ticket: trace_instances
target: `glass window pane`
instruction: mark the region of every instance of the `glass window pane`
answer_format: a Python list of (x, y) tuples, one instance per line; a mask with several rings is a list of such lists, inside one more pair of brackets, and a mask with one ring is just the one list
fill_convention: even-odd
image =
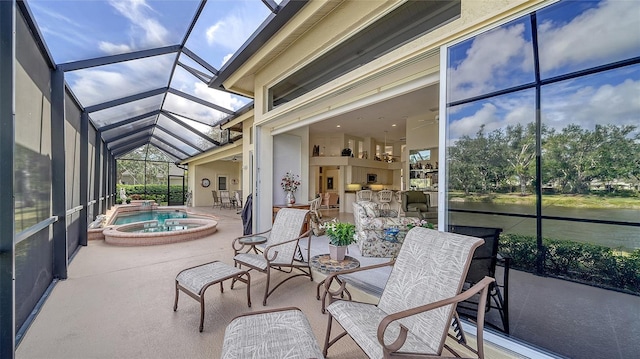
[[(640, 176), (640, 131), (638, 119), (639, 110), (637, 97), (640, 80), (640, 64), (626, 67), (556, 83), (542, 87), (541, 104), (543, 126), (547, 129), (543, 142), (542, 163), (543, 185), (543, 215), (587, 219), (612, 220), (637, 223), (640, 219), (640, 200), (637, 196)], [(561, 234), (553, 228), (544, 230), (553, 238), (561, 237), (578, 241), (610, 245), (632, 249), (640, 248), (639, 235), (631, 236), (630, 228), (619, 226), (613, 228), (603, 225), (590, 225), (594, 233), (583, 235), (581, 230), (576, 228)], [(571, 227), (571, 224), (563, 224), (562, 228)], [(606, 235), (597, 229), (606, 229)]]
[(159, 109), (164, 95), (158, 95), (120, 105), (91, 113), (90, 117), (94, 123), (98, 128), (112, 124)]
[[(164, 151), (159, 148), (152, 145), (149, 145), (147, 150), (146, 153), (146, 157), (147, 161), (152, 161), (171, 162), (175, 162), (176, 158)], [(161, 142), (155, 141), (156, 142), (160, 143)]]
[(168, 93), (162, 109), (185, 116), (205, 124), (213, 125), (218, 123), (229, 115), (227, 114), (209, 107), (195, 102), (174, 94)]
[(182, 137), (190, 141), (190, 143), (197, 146), (200, 151), (206, 150), (214, 146), (214, 144), (210, 142), (205, 140), (200, 136), (163, 115), (160, 115), (158, 119), (158, 125), (166, 129), (171, 133), (178, 133)]
[[(212, 77), (213, 73), (201, 65), (184, 53), (181, 53), (180, 57), (179, 58), (179, 62), (207, 75), (207, 76)], [(213, 67), (210, 63), (209, 65)]]
[(105, 141), (108, 142), (113, 138), (128, 133), (135, 133), (142, 128), (150, 125), (155, 124), (157, 116), (152, 116), (142, 120), (131, 123), (103, 132), (102, 136)]
[[(447, 146), (449, 199), (456, 198), (450, 203), (451, 208), (473, 209), (479, 204), (487, 210), (509, 213), (535, 213), (534, 179), (535, 175), (535, 92), (531, 89), (448, 108), (448, 130)], [(490, 207), (488, 202), (494, 202)]]
[(508, 88), (533, 82), (535, 78), (533, 62), (533, 49), (531, 39), (531, 29), (530, 18), (527, 16), (513, 21), (449, 48), (448, 53), (448, 64), (447, 103), (462, 100)]
[(640, 56), (640, 28), (637, 24), (640, 20), (640, 1), (563, 1), (548, 7), (537, 12), (537, 20), (541, 78), (547, 78), (635, 57)]
[(74, 71), (65, 73), (65, 78), (71, 88), (82, 104), (86, 107), (168, 86), (170, 73), (176, 54), (167, 54), (163, 55), (133, 60), (107, 65)]
[[(226, 92), (210, 88), (203, 82), (198, 79), (181, 67), (179, 65), (175, 70), (171, 83), (171, 87), (197, 97), (231, 111), (235, 111), (250, 102), (249, 99)], [(224, 116), (228, 116), (228, 114), (224, 114)]]
[(178, 149), (187, 153), (192, 156), (200, 152), (200, 150), (194, 148), (184, 143), (178, 139), (167, 133), (157, 128), (153, 131), (153, 136), (170, 143), (174, 147)]
[(166, 153), (166, 154), (171, 156), (175, 158), (176, 159), (183, 159), (188, 157), (184, 154), (174, 149), (167, 146), (163, 143), (157, 140), (158, 139), (151, 138), (150, 142), (159, 149)]
[(186, 43), (186, 47), (204, 59), (215, 68), (220, 69), (254, 32), (263, 21), (271, 14), (267, 7), (259, 0), (224, 2), (226, 6), (222, 6), (216, 1), (209, 1), (205, 6), (196, 25)]
[(165, 46), (180, 44), (199, 4), (198, 1), (59, 1), (30, 0), (29, 4), (47, 44), (56, 62), (61, 63)]
[(109, 149), (113, 149), (120, 148), (128, 144), (133, 143), (144, 138), (152, 135), (153, 130), (150, 129), (143, 132), (139, 132), (133, 133), (131, 135), (115, 141), (109, 142), (108, 145)]
[(227, 177), (221, 176), (219, 176), (218, 179), (218, 190), (227, 190)]

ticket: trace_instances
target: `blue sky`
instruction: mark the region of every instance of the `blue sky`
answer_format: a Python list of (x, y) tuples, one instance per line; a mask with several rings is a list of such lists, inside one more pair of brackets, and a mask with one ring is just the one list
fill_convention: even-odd
[[(89, 1), (27, 0), (56, 64), (165, 46), (180, 44), (201, 1), (193, 0), (127, 0)], [(209, 0), (185, 45), (218, 70), (270, 14), (269, 9), (259, 0)], [(171, 54), (65, 73), (65, 79), (84, 106), (88, 106), (168, 85), (170, 72), (177, 55)], [(212, 89), (186, 71), (178, 67), (171, 80), (171, 87), (201, 98), (231, 110), (235, 110), (248, 103), (249, 99)], [(190, 118), (207, 123), (215, 122), (225, 116), (221, 112), (195, 104), (177, 96), (167, 96), (166, 105)], [(180, 61), (206, 72), (203, 68), (183, 56)], [(131, 106), (123, 106), (121, 111), (132, 111)]]
[[(540, 70), (542, 79), (630, 58), (640, 56), (640, 1), (604, 0), (600, 1), (567, 1), (547, 7), (537, 13), (537, 21), (540, 55)], [(530, 17), (525, 17), (486, 32), (451, 48), (448, 69), (448, 102), (460, 100), (533, 81), (533, 70)], [(544, 123), (558, 129), (572, 123), (591, 129), (597, 124), (626, 124), (640, 126), (640, 65), (615, 70), (542, 87), (542, 118)], [(454, 140), (463, 135), (474, 136), (482, 124), (489, 131), (516, 123), (527, 123), (535, 120), (535, 99), (533, 91), (529, 90), (459, 106), (448, 109), (450, 126), (449, 138)]]

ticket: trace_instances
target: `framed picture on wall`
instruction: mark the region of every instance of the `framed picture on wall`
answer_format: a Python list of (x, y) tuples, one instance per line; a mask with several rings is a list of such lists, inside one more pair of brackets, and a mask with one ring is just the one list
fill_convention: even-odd
[(327, 190), (330, 190), (334, 188), (333, 185), (333, 177), (327, 177)]

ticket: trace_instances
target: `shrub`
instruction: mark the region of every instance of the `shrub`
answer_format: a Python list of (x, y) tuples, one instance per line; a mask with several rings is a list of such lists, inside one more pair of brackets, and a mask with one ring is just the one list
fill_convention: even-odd
[[(640, 248), (629, 254), (616, 254), (611, 248), (599, 245), (562, 240), (543, 238), (544, 261), (543, 265), (545, 274), (554, 277), (572, 280), (584, 283), (640, 295)], [(512, 258), (512, 268), (530, 272), (536, 272), (536, 264), (537, 246), (535, 237), (513, 234), (502, 234), (500, 238), (500, 253)]]
[[(164, 185), (147, 185), (145, 190), (145, 185), (118, 185), (117, 188), (118, 192), (121, 187), (125, 188), (128, 198), (135, 200), (154, 200), (157, 204), (169, 202), (167, 196), (167, 185), (163, 184)], [(183, 189), (182, 185), (173, 185), (169, 187), (170, 193), (169, 195), (172, 203), (182, 202), (182, 193)]]

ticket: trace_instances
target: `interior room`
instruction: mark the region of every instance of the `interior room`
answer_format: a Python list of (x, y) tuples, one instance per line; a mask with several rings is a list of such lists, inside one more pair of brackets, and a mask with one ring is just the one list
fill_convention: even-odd
[[(369, 189), (375, 192), (385, 189), (396, 191), (413, 189), (434, 192), (432, 199), (437, 206), (437, 189), (438, 133), (438, 85), (436, 84), (409, 93), (309, 125), (309, 142), (311, 146), (310, 171), (310, 182), (315, 188), (310, 189), (310, 193), (320, 194), (327, 192), (336, 193), (340, 198), (338, 207), (340, 212), (352, 213), (351, 203), (355, 200), (355, 191)], [(427, 182), (426, 175), (422, 182), (414, 179), (418, 165), (433, 168), (429, 175), (436, 180)], [(410, 154), (429, 149), (431, 155), (428, 160), (419, 160)], [(399, 203), (394, 198), (393, 207)]]

